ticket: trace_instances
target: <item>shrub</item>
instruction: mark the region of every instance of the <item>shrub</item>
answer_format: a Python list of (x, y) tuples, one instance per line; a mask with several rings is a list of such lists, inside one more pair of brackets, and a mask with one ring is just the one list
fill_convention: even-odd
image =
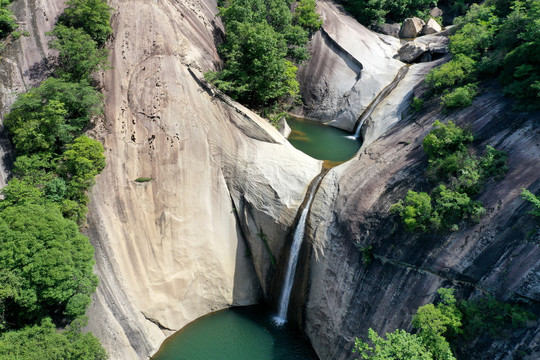
[(476, 80), (475, 71), (475, 67), (476, 61), (467, 56), (462, 54), (457, 54), (452, 60), (438, 68), (431, 70), (426, 76), (426, 82), (431, 89), (438, 93), (442, 92), (445, 89), (455, 86), (463, 85), (472, 82)]
[(469, 84), (464, 86), (456, 88), (446, 93), (441, 97), (441, 101), (443, 105), (447, 108), (462, 108), (467, 107), (471, 105), (473, 100), (477, 93), (477, 86), (474, 84)]
[(528, 190), (523, 188), (521, 194), (523, 199), (524, 199), (532, 203), (533, 207), (533, 209), (528, 213), (530, 214), (540, 218), (540, 200), (538, 197)]
[(424, 232), (434, 227), (438, 228), (440, 221), (438, 214), (433, 211), (431, 198), (429, 194), (422, 192), (419, 193), (409, 190), (407, 195), (404, 200), (401, 200), (391, 206), (390, 211), (391, 212), (400, 216), (401, 217), (406, 230), (412, 232), (417, 231)]
[(419, 112), (423, 106), (424, 102), (424, 100), (416, 97), (413, 97), (413, 98), (410, 105), (411, 109), (415, 112)]
[(373, 346), (369, 345), (368, 343), (356, 338), (353, 353), (359, 353), (362, 360), (384, 360), (389, 359), (412, 360), (433, 360), (434, 358), (431, 352), (424, 345), (421, 338), (414, 334), (411, 334), (399, 328), (392, 333), (386, 333), (386, 339), (379, 336), (371, 327), (368, 331), (369, 338)]
[(17, 28), (17, 26), (14, 15), (8, 7), (12, 1), (9, 0), (0, 0), (0, 39), (4, 38)]
[(102, 0), (71, 0), (67, 2), (67, 7), (64, 12), (60, 17), (60, 23), (70, 27), (79, 28), (81, 29), (93, 39), (98, 45), (102, 45), (106, 40), (108, 36), (112, 34), (112, 29), (110, 25), (110, 12), (112, 8), (108, 6), (106, 1)]
[(140, 177), (134, 180), (137, 182), (148, 182), (154, 180), (151, 178), (144, 177)]
[(440, 121), (436, 120), (433, 125), (434, 129), (427, 134), (423, 141), (423, 149), (431, 160), (437, 158), (442, 158), (457, 152), (466, 152), (466, 146), (473, 141), (473, 136), (471, 132), (456, 125), (451, 121), (446, 124), (441, 123)]

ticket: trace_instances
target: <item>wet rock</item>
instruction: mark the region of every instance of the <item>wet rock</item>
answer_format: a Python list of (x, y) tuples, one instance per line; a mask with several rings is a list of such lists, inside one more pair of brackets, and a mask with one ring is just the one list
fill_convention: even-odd
[(441, 31), (442, 29), (440, 25), (432, 18), (430, 18), (426, 24), (424, 26), (422, 30), (422, 34), (425, 35), (427, 35), (437, 33)]
[(415, 41), (408, 42), (398, 50), (399, 59), (404, 62), (411, 63), (413, 62), (425, 53), (429, 49), (426, 45), (419, 43)]
[(415, 17), (411, 18), (406, 18), (403, 22), (401, 29), (399, 33), (399, 37), (404, 38), (413, 38), (419, 35), (421, 32), (425, 23), (422, 19)]

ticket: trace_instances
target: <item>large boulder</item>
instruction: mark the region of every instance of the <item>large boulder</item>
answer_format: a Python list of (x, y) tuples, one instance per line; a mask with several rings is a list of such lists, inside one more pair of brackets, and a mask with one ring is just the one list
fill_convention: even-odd
[(401, 29), (399, 33), (399, 37), (404, 38), (413, 38), (419, 35), (421, 32), (425, 23), (422, 19), (415, 17), (411, 18), (406, 18), (403, 22)]
[(387, 23), (383, 24), (378, 24), (373, 26), (373, 30), (379, 33), (392, 36), (397, 37), (399, 36), (399, 32), (401, 28), (400, 24), (396, 23)]
[(443, 15), (443, 11), (439, 8), (437, 7), (435, 7), (430, 10), (430, 16), (435, 17), (433, 18), (440, 17)]
[(411, 63), (413, 62), (426, 52), (429, 49), (426, 45), (413, 41), (408, 42), (398, 50), (399, 59), (404, 62)]
[(430, 18), (426, 24), (424, 26), (422, 30), (422, 34), (425, 35), (427, 35), (437, 33), (441, 31), (442, 29), (440, 25), (432, 18)]

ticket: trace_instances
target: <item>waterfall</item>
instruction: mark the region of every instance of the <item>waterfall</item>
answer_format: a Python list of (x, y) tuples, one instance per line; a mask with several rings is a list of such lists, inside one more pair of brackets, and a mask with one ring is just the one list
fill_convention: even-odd
[(310, 207), (319, 184), (321, 181), (326, 171), (323, 171), (323, 173), (318, 175), (314, 180), (308, 189), (308, 199), (305, 203), (295, 229), (288, 262), (283, 286), (279, 301), (278, 313), (274, 318), (275, 323), (280, 326), (284, 324), (287, 320), (287, 313), (291, 294), (295, 276), (298, 259), (301, 246), (304, 235), (306, 222)]
[(364, 111), (361, 115), (357, 121), (358, 124), (354, 135), (354, 139), (359, 139), (361, 134), (361, 130), (363, 125), (367, 118), (371, 115), (373, 111), (379, 104), (383, 100), (396, 88), (400, 81), (404, 78), (408, 71), (409, 67), (408, 65), (404, 65), (404, 66), (400, 68), (397, 74), (390, 84), (383, 88), (380, 93), (376, 96)]

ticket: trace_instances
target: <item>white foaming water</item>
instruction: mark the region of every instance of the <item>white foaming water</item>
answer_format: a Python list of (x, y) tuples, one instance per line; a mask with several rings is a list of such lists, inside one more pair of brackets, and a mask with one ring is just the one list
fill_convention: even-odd
[(287, 320), (287, 313), (293, 284), (299, 255), (299, 251), (301, 246), (304, 235), (307, 217), (310, 207), (318, 186), (322, 178), (323, 177), (319, 175), (315, 183), (311, 189), (308, 200), (302, 212), (294, 233), (292, 245), (291, 246), (289, 260), (285, 277), (285, 280), (281, 294), (279, 303), (278, 314), (273, 319), (276, 325), (281, 326), (285, 324)]

